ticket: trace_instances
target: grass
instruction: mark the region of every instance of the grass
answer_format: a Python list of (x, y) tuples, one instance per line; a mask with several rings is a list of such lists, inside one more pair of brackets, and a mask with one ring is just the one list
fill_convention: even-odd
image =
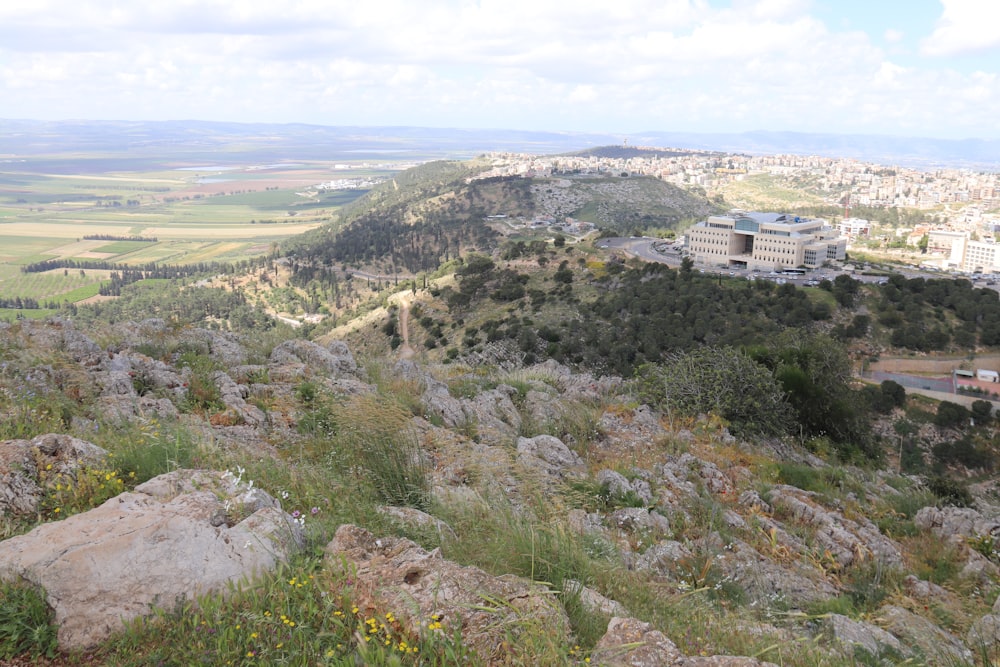
[(328, 567), (319, 560), (307, 558), (298, 560), (253, 583), (235, 584), (226, 595), (213, 595), (134, 623), (99, 651), (101, 664), (122, 666), (211, 664), (222, 665), (270, 664), (317, 665), (431, 665), (478, 664), (442, 618), (419, 619), (419, 633), (398, 619), (407, 611), (359, 607), (354, 601), (350, 576)]
[(117, 241), (95, 248), (93, 252), (106, 253), (117, 255), (124, 254), (146, 247), (150, 243), (146, 241)]
[(43, 593), (27, 583), (3, 582), (0, 586), (0, 659), (7, 660), (26, 655), (34, 659), (42, 657), (51, 658), (57, 654), (57, 629), (54, 622), (54, 614), (48, 606)]

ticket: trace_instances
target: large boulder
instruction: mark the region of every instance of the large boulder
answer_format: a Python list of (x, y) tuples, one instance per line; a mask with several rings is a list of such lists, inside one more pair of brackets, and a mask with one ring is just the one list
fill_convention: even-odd
[(0, 542), (0, 579), (25, 580), (44, 589), (48, 603), (55, 611), (60, 648), (70, 650), (95, 645), (136, 617), (150, 615), (156, 607), (171, 609), (202, 594), (226, 590), (228, 584), (272, 569), (304, 545), (303, 529), (271, 497), (230, 474), (202, 471), (178, 471), (151, 480), (110, 500), (93, 510), (39, 526), (27, 534)]
[(557, 642), (569, 640), (569, 623), (565, 612), (547, 589), (528, 580), (511, 575), (495, 577), (477, 568), (462, 566), (442, 558), (439, 551), (427, 552), (409, 539), (390, 537), (377, 538), (368, 531), (353, 525), (342, 525), (325, 549), (331, 567), (346, 568), (355, 582), (354, 599), (358, 607), (367, 612), (393, 610), (400, 623), (409, 631), (420, 634), (434, 631), (427, 628), (428, 618), (443, 618), (444, 631), (460, 631), (463, 643), (489, 664), (497, 664), (531, 642), (523, 642), (523, 634), (544, 628), (547, 635)]

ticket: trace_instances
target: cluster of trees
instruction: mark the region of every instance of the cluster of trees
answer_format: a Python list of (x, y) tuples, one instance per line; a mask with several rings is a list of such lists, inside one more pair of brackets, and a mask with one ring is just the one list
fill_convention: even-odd
[[(117, 208), (123, 206), (122, 202), (116, 198), (108, 201), (104, 201), (99, 199), (94, 203), (98, 207), (112, 207)], [(124, 206), (131, 207), (135, 207), (140, 205), (142, 201), (135, 199), (127, 199)]]
[(81, 237), (85, 240), (118, 241), (158, 242), (157, 237), (131, 236), (127, 236), (104, 234), (91, 234)]
[(203, 327), (206, 321), (225, 322), (231, 330), (258, 333), (267, 331), (279, 325), (276, 321), (248, 303), (243, 292), (218, 289), (183, 289), (173, 283), (133, 283), (122, 288), (120, 298), (73, 308), (76, 317), (81, 321), (111, 323), (141, 320), (152, 317), (162, 318), (177, 325), (200, 323)]
[(101, 260), (52, 259), (25, 265), (20, 268), (23, 273), (35, 273), (48, 271), (56, 269), (103, 270), (117, 271), (122, 275), (137, 271), (142, 273), (144, 278), (161, 278), (166, 279), (187, 277), (204, 274), (233, 274), (239, 269), (248, 268), (248, 262), (244, 262), (239, 265), (213, 262), (209, 263), (203, 262), (185, 265), (167, 265), (150, 262), (139, 265), (129, 265)]
[(0, 297), (0, 308), (13, 309), (25, 309), (32, 310), (45, 308), (46, 309), (54, 309), (59, 308), (60, 304), (52, 300), (41, 302), (36, 299), (28, 297), (13, 296), (15, 297)]
[(649, 264), (640, 269), (627, 270), (605, 280), (608, 289), (594, 302), (574, 304), (580, 314), (579, 319), (562, 322), (558, 329), (560, 336), (556, 344), (547, 346), (546, 353), (561, 361), (581, 364), (602, 371), (628, 376), (643, 363), (659, 363), (670, 352), (702, 346), (743, 346), (763, 342), (789, 327), (806, 327), (815, 321), (829, 319), (831, 308), (823, 302), (812, 302), (804, 291), (790, 284), (778, 286), (768, 281), (724, 281), (706, 277), (686, 269), (676, 271), (659, 264)]
[(861, 392), (852, 389), (850, 361), (844, 347), (825, 335), (788, 331), (766, 344), (746, 349), (731, 347), (700, 347), (670, 354), (661, 363), (641, 365), (635, 375), (641, 398), (669, 413), (692, 415), (711, 412), (727, 419), (734, 431), (746, 435), (776, 436), (793, 434), (808, 438), (826, 438), (846, 457), (857, 455), (872, 459), (880, 457), (881, 452), (871, 433), (873, 411), (889, 410), (905, 401), (905, 390), (894, 382)]
[(887, 283), (880, 287), (877, 315), (878, 321), (891, 329), (891, 345), (921, 351), (944, 350), (950, 347), (969, 349), (977, 345), (990, 346), (1000, 345), (1000, 296), (993, 290), (975, 288), (968, 280), (908, 278), (898, 274), (890, 277)]

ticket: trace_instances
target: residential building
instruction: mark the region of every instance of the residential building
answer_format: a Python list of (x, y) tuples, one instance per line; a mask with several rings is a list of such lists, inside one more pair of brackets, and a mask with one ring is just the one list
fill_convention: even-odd
[(871, 231), (871, 224), (868, 220), (857, 218), (844, 218), (837, 226), (841, 236), (851, 240), (860, 237), (868, 238)]
[(965, 244), (964, 260), (962, 264), (962, 270), (969, 273), (995, 273), (1000, 272), (1000, 245), (992, 241), (975, 241), (969, 240)]

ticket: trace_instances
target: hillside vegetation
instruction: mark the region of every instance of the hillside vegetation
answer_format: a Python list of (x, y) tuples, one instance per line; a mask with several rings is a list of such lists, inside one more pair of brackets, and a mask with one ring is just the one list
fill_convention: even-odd
[(702, 274), (686, 261), (677, 269), (622, 258), (583, 238), (492, 219), (618, 210), (621, 224), (677, 225), (684, 206), (711, 206), (638, 178), (468, 179), (486, 165), (443, 162), (405, 173), (343, 209), (337, 219), (239, 271), (120, 284), (115, 297), (94, 305), (62, 308), (58, 319), (0, 325), (0, 659), (51, 665), (248, 664), (335, 665), (675, 665), (687, 667), (993, 665), (1000, 656), (1000, 491), (994, 479), (1000, 446), (994, 405), (984, 396), (962, 403), (925, 398), (892, 381), (865, 383), (856, 370), (881, 354), (942, 352), (968, 356), (996, 349), (1000, 298), (965, 281), (889, 278), (885, 285), (864, 284), (846, 275), (810, 288)]

